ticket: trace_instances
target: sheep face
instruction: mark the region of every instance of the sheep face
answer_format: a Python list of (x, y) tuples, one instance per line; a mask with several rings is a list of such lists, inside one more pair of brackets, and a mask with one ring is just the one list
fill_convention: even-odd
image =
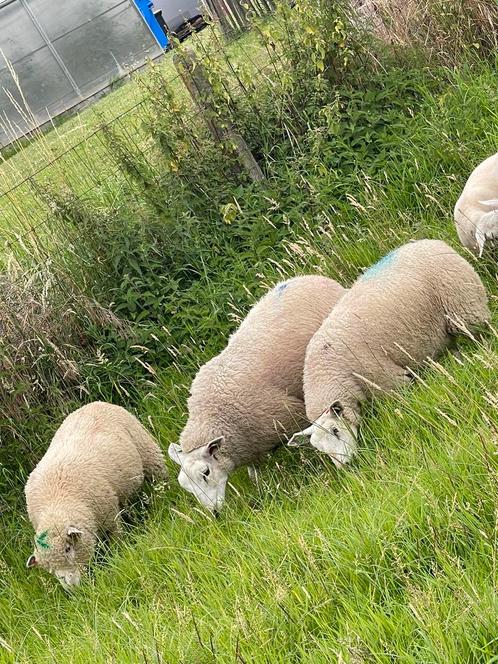
[(171, 444), (168, 451), (170, 458), (181, 467), (178, 479), (180, 485), (195, 496), (200, 503), (215, 514), (219, 512), (223, 506), (228, 475), (226, 468), (220, 464), (217, 453), (224, 441), (224, 437), (219, 437), (199, 448), (187, 453), (183, 452), (180, 445)]
[(334, 402), (310, 427), (293, 435), (287, 445), (292, 446), (300, 446), (308, 444), (329, 456), (338, 469), (350, 461), (356, 451), (357, 426), (344, 418), (344, 410), (340, 402)]
[(95, 546), (95, 536), (87, 531), (81, 530), (73, 526), (61, 527), (40, 530), (35, 537), (35, 550), (26, 563), (28, 568), (39, 566), (55, 575), (62, 585), (66, 587), (79, 585), (83, 567), (89, 562)]

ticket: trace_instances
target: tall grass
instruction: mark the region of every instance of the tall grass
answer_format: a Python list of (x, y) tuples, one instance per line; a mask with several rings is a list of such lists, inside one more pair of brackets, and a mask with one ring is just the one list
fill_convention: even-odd
[(445, 0), (381, 0), (377, 3), (370, 0), (358, 1), (360, 16), (369, 20), (376, 33), (385, 41), (394, 45), (402, 45), (417, 49), (420, 56), (428, 62), (438, 62), (448, 66), (457, 66), (470, 57), (482, 58), (495, 55), (498, 44), (497, 40), (498, 8), (494, 0), (456, 0), (452, 3)]
[[(463, 341), (460, 356), (449, 356), (422, 371), (416, 383), (398, 395), (379, 399), (365, 408), (358, 460), (341, 474), (316, 453), (281, 450), (260, 467), (255, 486), (241, 472), (233, 478), (226, 512), (216, 521), (200, 510), (175, 482), (141, 495), (130, 509), (130, 524), (122, 541), (103, 545), (83, 587), (68, 595), (49, 576), (24, 570), (32, 539), (22, 503), (21, 485), (64, 414), (83, 401), (103, 397), (133, 408), (155, 432), (164, 448), (177, 438), (184, 421), (188, 386), (199, 365), (219, 351), (253, 302), (278, 279), (315, 270), (349, 285), (365, 267), (394, 247), (413, 238), (438, 237), (459, 249), (450, 213), (472, 165), (495, 150), (498, 133), (494, 62), (471, 58), (448, 69), (402, 51), (378, 52), (336, 3), (298, 0), (293, 12), (283, 5), (273, 22), (257, 25), (251, 39), (259, 39), (258, 68), (246, 58), (243, 42), (236, 62), (206, 47), (204, 60), (214, 80), (221, 118), (229, 113), (266, 173), (265, 183), (249, 183), (212, 143), (200, 116), (193, 118), (186, 95), (155, 68), (141, 85), (151, 99), (105, 128), (55, 166), (26, 183), (27, 201), (14, 200), (20, 225), (9, 236), (4, 296), (29, 330), (4, 324), (5, 360), (21, 366), (4, 366), (0, 378), (4, 412), (0, 458), (0, 662), (349, 662), (492, 662), (496, 652), (496, 538), (497, 334), (492, 332), (479, 344)], [(489, 290), (494, 328), (497, 324), (495, 264), (481, 261), (477, 267)], [(35, 208), (46, 222), (34, 232), (30, 215)]]

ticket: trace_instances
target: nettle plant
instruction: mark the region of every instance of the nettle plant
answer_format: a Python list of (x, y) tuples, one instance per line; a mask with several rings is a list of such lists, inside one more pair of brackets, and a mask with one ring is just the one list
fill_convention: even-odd
[(193, 156), (197, 156), (202, 148), (202, 137), (200, 137), (197, 124), (191, 121), (192, 109), (184, 98), (174, 91), (171, 83), (157, 64), (151, 63), (146, 75), (138, 79), (138, 84), (148, 95), (149, 103), (146, 107), (143, 122), (147, 131), (151, 134), (158, 143), (165, 158), (168, 170), (173, 173), (183, 172), (184, 168), (191, 164)]
[(351, 13), (340, 0), (297, 0), (291, 7), (288, 2), (280, 2), (275, 13), (275, 20), (267, 24), (256, 24), (255, 28), (269, 58), (272, 81), (271, 99), (274, 107), (282, 109), (280, 123), (285, 124), (291, 133), (306, 131), (310, 124), (315, 122), (317, 115), (322, 107), (333, 100), (335, 90), (343, 84), (354, 83), (364, 76), (366, 70), (373, 67), (372, 59), (363, 54), (362, 43), (369, 43), (360, 36), (361, 26), (352, 22)]
[(358, 41), (355, 38), (357, 30), (349, 19), (342, 2), (331, 0), (297, 0), (292, 8), (286, 3), (280, 3), (277, 8), (275, 28), (270, 31), (270, 38), (280, 44), (284, 61), (291, 66), (286, 69), (293, 82), (303, 86), (309, 78), (321, 84), (338, 84), (354, 64)]

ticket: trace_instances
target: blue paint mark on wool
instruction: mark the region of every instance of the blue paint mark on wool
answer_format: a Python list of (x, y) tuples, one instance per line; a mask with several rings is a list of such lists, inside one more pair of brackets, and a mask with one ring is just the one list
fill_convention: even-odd
[(281, 296), (286, 289), (288, 288), (289, 284), (289, 282), (282, 282), (276, 286), (276, 294), (279, 296)]
[(386, 268), (390, 266), (393, 262), (397, 253), (397, 249), (389, 253), (372, 266), (365, 271), (360, 280), (369, 280), (378, 276)]

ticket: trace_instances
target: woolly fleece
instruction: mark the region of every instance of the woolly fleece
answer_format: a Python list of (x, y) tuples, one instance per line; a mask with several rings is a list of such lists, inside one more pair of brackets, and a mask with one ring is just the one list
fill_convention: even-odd
[[(55, 434), (49, 448), (29, 477), (25, 489), (28, 514), (37, 536), (35, 555), (38, 563), (51, 570), (66, 569), (71, 566), (65, 558), (64, 550), (67, 540), (77, 543), (76, 549), (78, 566), (90, 560), (99, 533), (115, 533), (119, 526), (119, 514), (122, 507), (143, 483), (144, 478), (166, 478), (166, 469), (164, 459), (158, 444), (134, 416), (121, 407), (102, 402), (94, 402), (80, 408), (67, 417)], [(67, 531), (76, 529), (82, 532), (80, 537), (67, 538)]]
[(321, 276), (301, 276), (278, 284), (255, 305), (235, 333), (231, 336), (225, 349), (201, 368), (193, 382), (188, 402), (189, 418), (180, 438), (182, 452), (189, 452), (220, 436), (226, 437), (217, 454), (220, 463), (228, 472), (239, 466), (253, 463), (280, 443), (303, 423), (305, 414), (302, 377), (305, 353), (310, 339), (346, 291), (339, 283)]
[(444, 242), (435, 240), (422, 240), (402, 246), (365, 272), (337, 304), (312, 339), (307, 349), (304, 372), (304, 387), (307, 417), (312, 422), (319, 418), (334, 402), (340, 401), (344, 408), (344, 418), (354, 424), (358, 423), (359, 403), (373, 392), (393, 390), (410, 380), (410, 371), (429, 358), (437, 358), (455, 335), (462, 331), (460, 325), (469, 329), (490, 319), (485, 288), (471, 265)]

